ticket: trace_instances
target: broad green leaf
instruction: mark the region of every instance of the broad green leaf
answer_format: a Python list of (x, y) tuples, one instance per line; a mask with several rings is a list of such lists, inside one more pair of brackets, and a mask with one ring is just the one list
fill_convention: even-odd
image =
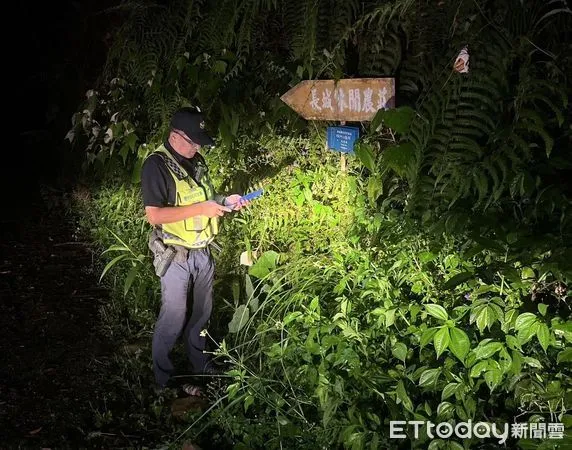
[(405, 177), (409, 168), (410, 168), (414, 161), (415, 155), (415, 148), (413, 143), (406, 142), (401, 144), (392, 146), (385, 149), (382, 155), (382, 159), (383, 165), (387, 166), (394, 170), (400, 177)]
[(522, 279), (531, 279), (536, 277), (535, 273), (533, 269), (529, 267), (526, 267), (522, 269), (522, 274), (521, 272)]
[(389, 327), (394, 324), (395, 320), (395, 314), (397, 310), (397, 308), (393, 308), (385, 312), (385, 326), (388, 327)]
[(439, 328), (438, 327), (434, 327), (428, 329), (424, 331), (420, 339), (420, 344), (421, 348), (422, 348), (428, 344), (432, 339), (436, 332), (437, 332)]
[(486, 371), (484, 376), (485, 380), (491, 391), (495, 389), (500, 383), (502, 378), (502, 374), (500, 370), (494, 369), (492, 370)]
[(285, 326), (297, 318), (303, 315), (301, 311), (293, 311), (286, 316), (284, 317), (283, 322), (284, 326)]
[(521, 347), (516, 337), (515, 337), (511, 335), (506, 335), (506, 341), (508, 346), (512, 349), (521, 351)]
[(411, 107), (407, 106), (403, 106), (396, 108), (378, 111), (379, 112), (375, 115), (379, 114), (384, 124), (388, 127), (397, 132), (402, 134), (407, 132), (413, 119), (415, 115), (415, 111)]
[(396, 395), (398, 399), (402, 402), (406, 410), (413, 412), (413, 404), (405, 389), (402, 379), (398, 383), (396, 391)]
[(523, 362), (528, 365), (535, 368), (541, 369), (542, 367), (542, 365), (538, 359), (531, 357), (530, 357), (527, 356), (523, 358)]
[(379, 109), (373, 118), (370, 123), (370, 133), (376, 132), (378, 128), (381, 124), (382, 123), (385, 111), (384, 109)]
[(244, 409), (245, 413), (246, 413), (250, 405), (252, 405), (254, 401), (254, 397), (252, 395), (248, 395), (245, 397), (244, 404)]
[(446, 419), (450, 418), (451, 414), (454, 412), (455, 406), (451, 403), (446, 401), (442, 401), (438, 406), (437, 409), (437, 413), (438, 417)]
[(443, 289), (448, 290), (452, 289), (466, 281), (474, 277), (474, 273), (470, 272), (463, 272), (454, 276), (447, 280), (443, 286)]
[(547, 305), (545, 304), (538, 304), (538, 309), (539, 313), (543, 316), (545, 316), (547, 311)]
[(488, 305), (486, 307), (482, 308), (476, 318), (477, 327), (482, 333), (486, 327), (490, 328), (496, 319), (496, 314), (493, 308)]
[(238, 333), (244, 326), (247, 322), (249, 318), (249, 308), (245, 305), (240, 305), (236, 310), (231, 321), (228, 325), (229, 331), (231, 333)]
[(517, 338), (520, 345), (523, 345), (532, 339), (536, 335), (540, 322), (535, 320), (530, 326), (523, 327), (518, 331)]
[(441, 400), (445, 400), (453, 395), (456, 391), (459, 385), (459, 383), (453, 382), (446, 385), (442, 393)]
[(438, 256), (434, 254), (434, 253), (426, 251), (419, 254), (419, 258), (420, 262), (424, 264), (433, 260)]
[(248, 274), (245, 274), (245, 282), (246, 298), (249, 299), (252, 297), (254, 290), (251, 278)]
[(397, 343), (396, 343), (392, 349), (392, 354), (398, 359), (405, 362), (407, 354), (407, 346), (403, 343), (399, 342)]
[(465, 357), (470, 349), (470, 343), (469, 339), (467, 335), (464, 331), (460, 329), (455, 327), (450, 329), (450, 335), (451, 341), (449, 345), (449, 348), (454, 355), (461, 361), (463, 362)]
[(520, 375), (522, 370), (523, 358), (520, 352), (513, 349), (512, 354), (512, 364), (510, 372), (515, 375)]
[(226, 61), (218, 60), (213, 63), (212, 68), (213, 73), (222, 74), (226, 72), (227, 65)]
[(488, 361), (484, 360), (486, 361), (481, 361), (476, 364), (471, 368), (470, 373), (470, 377), (479, 377), (482, 372), (488, 369)]
[(249, 268), (249, 274), (258, 278), (263, 278), (269, 274), (276, 266), (279, 255), (277, 252), (269, 250), (265, 252), (256, 262), (256, 263)]
[(434, 344), (437, 357), (438, 359), (441, 354), (445, 351), (448, 346), (450, 342), (449, 327), (443, 327), (435, 334), (434, 339)]
[(383, 189), (383, 184), (381, 176), (377, 175), (374, 175), (369, 177), (368, 183), (367, 187), (368, 197), (371, 202), (375, 202), (382, 193)]
[(548, 327), (545, 323), (539, 323), (538, 329), (537, 329), (536, 333), (538, 340), (540, 344), (546, 353), (546, 351), (550, 343), (550, 331)]
[(501, 369), (503, 374), (509, 372), (512, 366), (512, 359), (509, 354), (507, 350), (504, 348), (499, 352), (499, 365)]
[(520, 314), (516, 320), (515, 324), (515, 328), (518, 332), (522, 329), (526, 329), (531, 327), (532, 325), (537, 319), (536, 315), (532, 313), (522, 313), (524, 314)]
[(570, 362), (572, 362), (572, 346), (571, 348), (567, 348), (564, 350), (558, 353), (557, 358), (557, 363)]
[(442, 320), (446, 320), (448, 319), (448, 315), (446, 311), (442, 306), (434, 304), (428, 304), (425, 306), (428, 314), (432, 316)]
[(492, 342), (482, 346), (478, 346), (473, 350), (478, 361), (480, 359), (485, 359), (489, 358), (498, 351), (502, 349), (502, 344), (497, 342)]
[(442, 370), (438, 368), (436, 369), (430, 369), (426, 370), (422, 373), (420, 378), (419, 381), (419, 385), (422, 386), (428, 386), (433, 384), (436, 383), (441, 371)]
[(357, 143), (354, 147), (354, 151), (357, 156), (365, 167), (372, 172), (374, 172), (376, 164), (375, 163), (375, 159), (372, 148), (370, 145), (363, 143)]

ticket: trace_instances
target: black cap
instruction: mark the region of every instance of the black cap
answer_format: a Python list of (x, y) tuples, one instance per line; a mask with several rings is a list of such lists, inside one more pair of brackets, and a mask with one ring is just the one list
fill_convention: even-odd
[(182, 108), (175, 112), (171, 120), (171, 128), (182, 131), (191, 139), (196, 143), (202, 146), (210, 146), (214, 145), (213, 139), (209, 136), (205, 130), (205, 122), (202, 114), (192, 108), (186, 107), (187, 108)]

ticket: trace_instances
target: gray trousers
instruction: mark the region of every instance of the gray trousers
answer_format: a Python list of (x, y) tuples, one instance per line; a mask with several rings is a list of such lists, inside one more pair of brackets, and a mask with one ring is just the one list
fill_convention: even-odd
[[(209, 360), (208, 355), (204, 353), (206, 338), (200, 334), (210, 317), (212, 310), (213, 294), (214, 262), (209, 249), (205, 249), (189, 251), (186, 260), (178, 254), (161, 279), (162, 304), (154, 332), (152, 344), (153, 369), (158, 386), (165, 386), (174, 370), (169, 354), (182, 333), (188, 357), (194, 372), (202, 372)], [(187, 321), (187, 301), (189, 292), (192, 292), (192, 308), (190, 316)]]

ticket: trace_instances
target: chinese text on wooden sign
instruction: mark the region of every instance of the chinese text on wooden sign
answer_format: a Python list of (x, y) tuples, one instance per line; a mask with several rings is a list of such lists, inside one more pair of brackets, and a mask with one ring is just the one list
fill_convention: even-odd
[(361, 79), (343, 79), (336, 82), (332, 80), (310, 80), (302, 81), (283, 95), (281, 99), (306, 119), (311, 120), (342, 121), (371, 121), (379, 109), (395, 108), (395, 78), (363, 78)]

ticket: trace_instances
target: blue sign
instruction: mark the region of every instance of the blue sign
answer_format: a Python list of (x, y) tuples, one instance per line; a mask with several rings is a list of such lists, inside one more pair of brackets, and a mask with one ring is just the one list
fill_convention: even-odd
[(327, 144), (328, 148), (345, 153), (353, 153), (354, 143), (359, 137), (359, 128), (355, 127), (339, 126), (341, 127), (328, 127), (327, 132)]

